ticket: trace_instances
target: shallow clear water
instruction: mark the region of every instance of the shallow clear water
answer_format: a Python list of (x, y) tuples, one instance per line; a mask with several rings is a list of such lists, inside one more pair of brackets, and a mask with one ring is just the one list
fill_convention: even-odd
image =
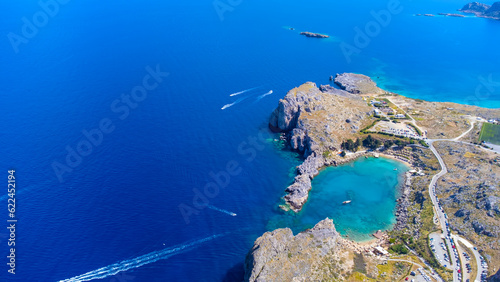
[[(394, 160), (385, 158), (359, 158), (354, 162), (336, 167), (329, 167), (321, 171), (321, 173), (313, 179), (309, 199), (299, 214), (295, 215), (291, 213), (276, 217), (270, 221), (269, 227), (280, 227), (289, 226), (295, 233), (311, 227), (321, 220), (327, 217), (333, 219), (336, 229), (344, 236), (357, 241), (363, 241), (373, 239), (371, 235), (378, 230), (390, 230), (395, 222), (394, 212), (399, 191), (398, 187), (404, 177), (404, 173), (409, 169), (406, 165)], [(351, 200), (348, 205), (342, 202)]]

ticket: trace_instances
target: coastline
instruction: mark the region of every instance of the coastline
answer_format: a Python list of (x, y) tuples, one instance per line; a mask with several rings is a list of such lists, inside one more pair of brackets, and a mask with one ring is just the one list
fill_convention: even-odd
[(387, 154), (383, 152), (380, 152), (380, 157), (386, 158), (389, 159), (400, 162), (401, 163), (405, 165), (409, 170), (414, 169), (413, 165), (405, 161), (390, 154)]
[[(416, 239), (423, 240), (426, 229), (422, 229), (428, 217), (421, 217), (414, 203), (422, 203), (425, 199), (419, 188), (428, 177), (418, 177), (432, 174), (435, 169), (428, 154), (433, 149), (426, 146), (437, 140), (455, 140), (462, 137), (470, 131), (476, 120), (487, 120), (497, 114), (492, 110), (473, 106), (462, 106), (448, 102), (428, 102), (424, 100), (410, 98), (380, 89), (368, 76), (345, 73), (336, 75), (335, 82), (341, 89), (326, 85), (317, 86), (310, 81), (289, 91), (279, 103), (269, 119), (269, 128), (275, 132), (281, 132), (283, 138), (292, 151), (298, 152), (303, 158), (302, 163), (296, 167), (296, 175), (292, 184), (286, 188), (285, 203), (279, 207), (286, 211), (300, 212), (307, 201), (312, 187), (312, 180), (329, 167), (336, 167), (349, 164), (361, 157), (370, 158), (383, 158), (402, 164), (388, 163), (397, 171), (397, 180), (391, 179), (391, 188), (395, 194), (384, 198), (391, 201), (390, 220), (387, 225), (369, 226), (366, 220), (359, 222), (365, 227), (344, 235), (335, 232), (339, 250), (332, 255), (341, 255), (346, 252), (354, 258), (354, 264), (358, 259), (375, 258), (380, 260), (378, 264), (386, 264), (390, 255), (388, 250), (396, 242), (398, 234), (410, 235), (404, 230), (410, 229)], [(343, 190), (336, 189), (333, 183), (333, 191), (342, 192), (320, 195), (322, 199), (328, 199), (323, 205), (330, 205), (328, 201), (342, 198)], [(291, 253), (286, 247), (281, 254), (288, 263), (297, 256), (302, 258), (302, 249), (296, 253)], [(319, 242), (311, 246), (311, 251), (317, 248), (330, 248), (332, 244)], [(267, 233), (256, 240), (254, 250), (258, 250)], [(350, 221), (346, 214), (332, 214), (335, 218)], [(363, 166), (363, 171), (370, 177), (374, 177), (373, 171)], [(364, 234), (360, 241), (355, 240), (358, 230)], [(303, 237), (310, 231), (308, 229), (296, 235)], [(272, 237), (273, 245), (282, 243), (286, 241), (276, 243), (279, 239)], [(384, 229), (371, 232), (370, 227)], [(372, 193), (381, 195), (378, 191), (372, 189)], [(318, 261), (313, 260), (310, 265), (315, 265)], [(373, 132), (368, 130), (373, 127), (377, 130)], [(457, 137), (456, 132), (465, 132)], [(248, 274), (253, 272), (253, 268), (249, 268)], [(279, 232), (284, 229), (278, 229), (272, 232)], [(398, 248), (405, 245), (399, 242)], [(362, 186), (364, 182), (353, 185)], [(356, 216), (352, 211), (348, 211), (351, 215)], [(290, 267), (297, 267), (292, 262)], [(326, 271), (330, 266), (323, 266)], [(377, 183), (384, 180), (375, 179)]]
[[(367, 158), (383, 158), (394, 161), (405, 166), (406, 170), (404, 172), (398, 171), (398, 183), (394, 188), (396, 193), (395, 196), (396, 204), (395, 209), (391, 212), (395, 219), (395, 222), (385, 229), (374, 230), (373, 232), (369, 233), (370, 239), (359, 240), (352, 239), (348, 236), (342, 236), (343, 239), (353, 243), (359, 247), (365, 246), (370, 247), (374, 244), (380, 244), (385, 241), (375, 236), (376, 233), (380, 233), (383, 238), (387, 238), (387, 232), (393, 231), (396, 228), (405, 224), (407, 220), (406, 206), (407, 201), (408, 189), (410, 186), (411, 175), (410, 177), (409, 171), (415, 168), (409, 163), (397, 158), (392, 155), (385, 152), (365, 151), (360, 151), (346, 156), (344, 159), (337, 161), (333, 164), (325, 165), (318, 169), (318, 173), (316, 176), (323, 172), (330, 167), (337, 167), (350, 164), (364, 157)], [(284, 211), (289, 211), (288, 206), (281, 204), (278, 206)]]

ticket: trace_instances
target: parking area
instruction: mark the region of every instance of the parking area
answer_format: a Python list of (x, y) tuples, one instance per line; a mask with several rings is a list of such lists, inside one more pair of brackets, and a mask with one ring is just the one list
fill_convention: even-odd
[(466, 253), (464, 248), (459, 244), (456, 244), (457, 251), (458, 251), (461, 263), (461, 267), (458, 273), (462, 275), (464, 281), (467, 281), (467, 279), (471, 280), (471, 273), (472, 267), (470, 264), (471, 257)]
[(456, 243), (454, 238), (448, 237), (447, 236), (447, 240), (450, 240), (452, 248), (451, 250), (451, 254), (452, 258), (455, 263), (455, 270), (457, 270), (458, 274), (458, 278), (461, 282), (462, 280), (462, 272), (459, 254)]
[(443, 239), (440, 234), (436, 232), (429, 235), (430, 239), (430, 247), (435, 256), (441, 265), (451, 270), (449, 256)]
[(487, 275), (487, 270), (488, 266), (485, 260), (481, 255), (480, 257), (481, 263), (480, 261), (482, 271), (481, 272), (481, 281), (486, 281)]
[(372, 129), (374, 131), (401, 136), (417, 139), (422, 139), (422, 137), (418, 135), (414, 128), (405, 123), (401, 122), (395, 123), (388, 121), (380, 121), (376, 123)]
[(421, 267), (417, 269), (411, 272), (411, 273), (407, 278), (406, 276), (405, 281), (414, 282), (432, 282), (436, 280), (430, 278)]

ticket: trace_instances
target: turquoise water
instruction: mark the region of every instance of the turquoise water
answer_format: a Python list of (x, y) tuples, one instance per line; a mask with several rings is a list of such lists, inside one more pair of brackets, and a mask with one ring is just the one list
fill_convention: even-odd
[[(327, 217), (333, 219), (337, 229), (344, 237), (358, 241), (372, 240), (371, 234), (378, 230), (390, 230), (396, 221), (394, 214), (399, 191), (398, 186), (402, 181), (404, 174), (408, 169), (406, 165), (400, 162), (385, 158), (360, 158), (353, 162), (337, 167), (328, 167), (313, 179), (309, 199), (300, 213), (296, 215), (290, 214), (282, 216), (276, 216), (271, 222), (270, 228), (285, 225), (292, 228), (295, 233), (314, 226), (317, 222)], [(344, 205), (343, 202), (351, 199), (351, 203)]]

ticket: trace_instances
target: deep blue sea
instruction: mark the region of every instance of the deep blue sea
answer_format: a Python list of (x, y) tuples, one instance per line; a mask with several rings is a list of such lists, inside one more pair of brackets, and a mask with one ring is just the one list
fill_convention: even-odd
[[(293, 180), (293, 170), (300, 160), (292, 153), (282, 151), (267, 130), (268, 116), (288, 90), (307, 81), (326, 84), (330, 75), (343, 72), (355, 72), (370, 75), (386, 89), (417, 98), (500, 107), (500, 71), (499, 67), (500, 21), (477, 18), (415, 17), (416, 13), (453, 12), (467, 2), (446, 0), (403, 1), (379, 29), (371, 29), (369, 38), (356, 48), (356, 28), (373, 27), (374, 13), (395, 4), (390, 1), (239, 1), (93, 1), (42, 1), (44, 8), (36, 1), (2, 1), (0, 32), (0, 170), (7, 187), (7, 169), (16, 169), (16, 275), (8, 273), (7, 188), (0, 195), (0, 281), (55, 281), (77, 277), (76, 281), (102, 278), (103, 281), (240, 281), (242, 276), (244, 258), (256, 238), (270, 228), (281, 227), (274, 219), (284, 216), (278, 207), (285, 188)], [(322, 203), (315, 196), (326, 188), (317, 184), (302, 215), (304, 226), (337, 211), (312, 208)], [(299, 31), (326, 33), (331, 38), (322, 40), (300, 36)], [(358, 49), (347, 58), (341, 48), (347, 44)], [(74, 150), (79, 150), (85, 157), (75, 157)], [(212, 185), (215, 175), (220, 185)], [(90, 133), (94, 142), (85, 141)], [(229, 94), (251, 90), (235, 96)]]

